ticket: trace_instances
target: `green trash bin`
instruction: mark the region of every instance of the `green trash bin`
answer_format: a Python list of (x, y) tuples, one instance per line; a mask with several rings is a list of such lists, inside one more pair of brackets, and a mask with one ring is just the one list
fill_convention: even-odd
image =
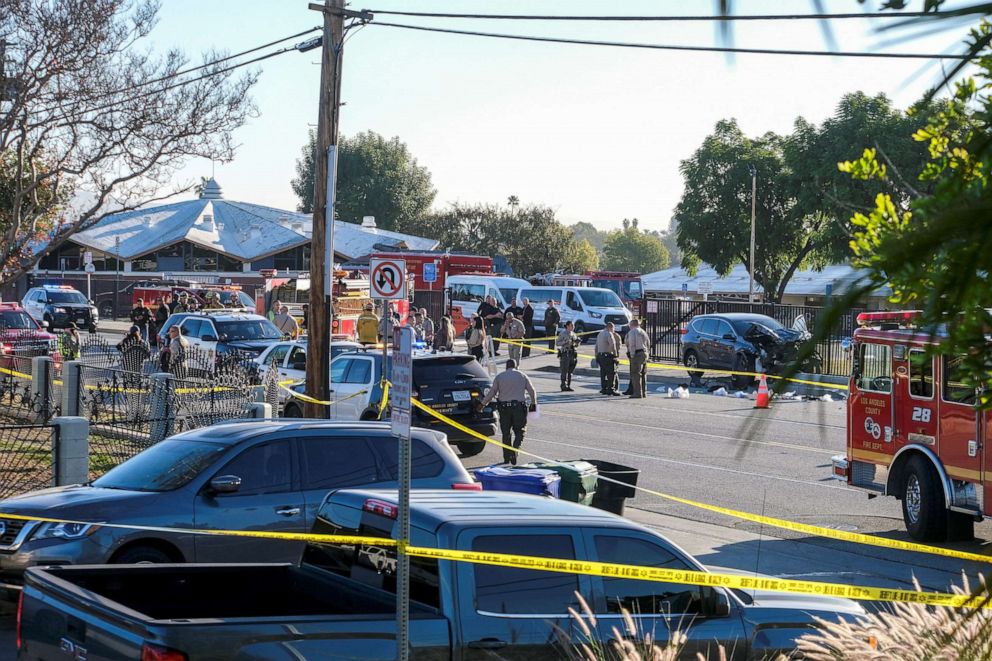
[(575, 460), (561, 462), (562, 465), (540, 462), (531, 463), (521, 467), (550, 469), (558, 473), (561, 478), (559, 489), (559, 495), (560, 499), (587, 505), (591, 505), (596, 492), (596, 488), (598, 481), (598, 471), (595, 465), (586, 461)]

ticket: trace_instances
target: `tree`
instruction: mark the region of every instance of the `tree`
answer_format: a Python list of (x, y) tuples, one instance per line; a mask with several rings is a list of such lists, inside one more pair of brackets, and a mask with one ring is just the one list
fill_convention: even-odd
[(621, 222), (623, 229), (609, 232), (604, 247), (604, 268), (608, 270), (648, 273), (667, 268), (670, 262), (667, 250), (658, 237), (638, 229), (638, 219), (631, 220), (625, 219)]
[(587, 271), (596, 270), (599, 268), (599, 254), (589, 241), (585, 239), (579, 241), (574, 239), (569, 245), (570, 247), (561, 265), (562, 272), (571, 273), (583, 273)]
[(587, 240), (595, 250), (602, 251), (608, 233), (600, 230), (590, 223), (585, 221), (581, 221), (569, 226), (572, 232), (577, 241)]
[(0, 118), (0, 233), (2, 237), (0, 285), (13, 281), (72, 234), (93, 224), (110, 212), (132, 209), (192, 187), (164, 189), (177, 169), (193, 156), (225, 161), (234, 156), (231, 132), (256, 113), (248, 94), (259, 74), (249, 73), (236, 78), (228, 62), (215, 62), (221, 54), (206, 53), (207, 64), (190, 75), (182, 75), (189, 59), (175, 49), (158, 58), (142, 45), (155, 24), (158, 3), (150, 1), (97, 0), (56, 2), (37, 0), (6, 0), (0, 13), (0, 35), (9, 42), (3, 67), (8, 82)]
[(418, 227), (418, 233), (438, 240), (445, 247), (479, 254), (504, 256), (515, 273), (527, 275), (550, 270), (565, 270), (566, 266), (577, 267), (580, 263), (576, 241), (569, 230), (557, 220), (553, 208), (539, 205), (519, 205), (503, 207), (491, 204), (468, 205), (456, 203), (425, 218)]
[[(396, 137), (388, 140), (375, 132), (367, 131), (352, 137), (341, 137), (338, 146), (337, 189), (335, 209), (336, 217), (346, 219), (357, 219), (367, 215), (375, 216), (379, 227), (385, 229), (417, 233), (419, 223), (429, 212), (436, 194), (429, 171), (417, 163), (405, 144)], [(311, 129), (308, 142), (296, 164), (297, 176), (290, 183), (299, 200), (298, 210), (304, 213), (311, 213), (313, 209), (313, 178), (316, 149), (316, 133)]]

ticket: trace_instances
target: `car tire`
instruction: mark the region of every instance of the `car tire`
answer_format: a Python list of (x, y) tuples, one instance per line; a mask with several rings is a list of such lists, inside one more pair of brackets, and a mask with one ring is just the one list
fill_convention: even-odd
[(701, 380), (703, 374), (703, 370), (693, 369), (694, 368), (698, 368), (700, 365), (699, 359), (697, 353), (693, 350), (687, 350), (684, 356), (684, 364), (687, 369), (691, 382), (697, 382)]
[(99, 313), (102, 318), (109, 318), (114, 316), (113, 304), (109, 301), (105, 301), (100, 303), (99, 308)]
[(928, 460), (922, 456), (913, 456), (906, 466), (902, 492), (902, 506), (904, 522), (911, 537), (918, 541), (945, 541), (948, 530), (948, 511), (945, 506), (943, 489), (939, 482), (939, 476)]
[(125, 550), (111, 560), (112, 564), (157, 564), (170, 563), (174, 561), (165, 551), (151, 546), (135, 546)]
[[(738, 372), (754, 372), (755, 368), (755, 364), (753, 359), (749, 359), (745, 354), (738, 354), (735, 359), (733, 371)], [(731, 380), (733, 387), (739, 390), (743, 390), (750, 387), (753, 384), (755, 377), (734, 374)]]
[(476, 443), (474, 442), (456, 442), (455, 444), (462, 458), (472, 457), (478, 455), (485, 449), (488, 444), (483, 442)]
[(578, 335), (579, 341), (580, 344), (584, 343), (586, 338), (581, 334), (585, 332), (585, 328), (583, 322), (580, 321), (575, 323), (573, 331)]
[(287, 403), (283, 406), (282, 417), (287, 418), (303, 418), (303, 413), (299, 404), (295, 400)]

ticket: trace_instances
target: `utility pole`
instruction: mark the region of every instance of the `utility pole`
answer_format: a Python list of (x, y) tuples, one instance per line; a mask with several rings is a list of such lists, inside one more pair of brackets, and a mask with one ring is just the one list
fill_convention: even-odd
[(750, 165), (749, 168), (752, 179), (752, 196), (751, 215), (749, 273), (749, 303), (754, 303), (754, 285), (755, 263), (755, 226), (756, 204), (756, 169), (754, 165)]
[[(330, 350), (333, 309), (332, 300), (334, 257), (334, 201), (337, 157), (336, 148), (338, 138), (344, 27), (344, 0), (325, 0), (324, 4), (311, 3), (308, 8), (323, 12), (321, 77), (317, 131), (317, 152), (315, 160), (313, 211), (313, 225), (311, 249), (311, 284), (309, 302), (309, 336), (306, 372), (306, 395), (321, 401), (330, 400)], [(306, 416), (313, 418), (330, 417), (332, 407), (306, 402)]]

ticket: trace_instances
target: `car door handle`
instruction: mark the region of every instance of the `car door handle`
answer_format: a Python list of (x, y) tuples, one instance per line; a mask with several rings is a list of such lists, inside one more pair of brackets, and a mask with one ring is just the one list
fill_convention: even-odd
[(501, 649), (507, 646), (509, 644), (503, 640), (492, 638), (485, 638), (483, 639), (469, 642), (468, 647), (472, 649), (494, 650)]
[(275, 510), (275, 513), (282, 516), (297, 516), (300, 512), (300, 507), (282, 507)]

